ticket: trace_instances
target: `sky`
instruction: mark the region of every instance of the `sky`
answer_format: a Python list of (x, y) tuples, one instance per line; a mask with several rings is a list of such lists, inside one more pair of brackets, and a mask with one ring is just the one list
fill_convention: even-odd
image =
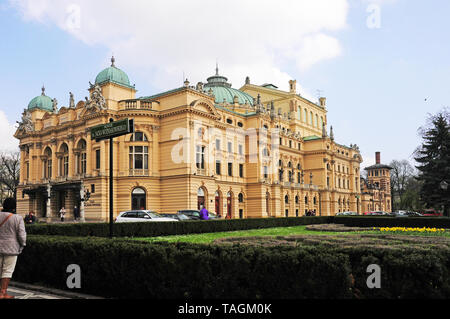
[(17, 150), (18, 142), (12, 136), (23, 111), (34, 97), (41, 94), (41, 87), (45, 85), (47, 95), (58, 100), (60, 106), (68, 106), (70, 92), (74, 93), (76, 101), (84, 100), (89, 85), (100, 71), (109, 66), (112, 54), (116, 59), (116, 66), (125, 71), (136, 86), (139, 96), (148, 96), (182, 86), (185, 77), (195, 84), (214, 74), (217, 61), (222, 75), (227, 76), (236, 88), (243, 86), (247, 75), (253, 84), (273, 83), (281, 89), (288, 90), (288, 80), (297, 79), (299, 94), (316, 102), (319, 95), (327, 97), (328, 125), (333, 127), (336, 141), (342, 145), (358, 144), (364, 159), (363, 166), (373, 165), (376, 151), (381, 151), (383, 163), (406, 159), (413, 163), (412, 153), (422, 143), (417, 129), (425, 123), (426, 117), (450, 105), (450, 61), (450, 18), (450, 1), (446, 0), (257, 0), (190, 0), (151, 0), (0, 0), (0, 151)]

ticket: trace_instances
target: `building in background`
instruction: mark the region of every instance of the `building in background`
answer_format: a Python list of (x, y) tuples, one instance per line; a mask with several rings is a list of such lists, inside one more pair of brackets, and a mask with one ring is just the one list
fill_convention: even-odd
[(344, 211), (361, 211), (360, 165), (363, 161), (357, 145), (346, 146), (335, 143), (333, 128), (328, 129), (326, 98), (321, 98), (317, 104), (297, 94), (296, 81), (290, 81), (290, 91), (281, 91), (274, 84), (254, 85), (247, 77), (245, 83), (239, 90), (232, 87), (227, 78), (219, 74), (219, 70), (204, 83), (191, 86), (188, 80), (181, 87), (151, 96), (136, 97), (136, 87), (131, 85), (127, 74), (116, 67), (114, 57), (111, 66), (100, 72), (89, 90), (90, 97), (75, 103), (73, 95), (69, 95), (69, 106), (58, 108), (58, 101), (47, 96), (43, 87), (41, 95), (32, 100), (23, 114), (22, 121), (15, 135), (20, 141), (22, 167), (18, 192), (18, 213), (25, 214), (32, 209), (42, 219), (52, 220), (63, 205), (71, 217), (74, 206), (81, 207), (81, 214), (86, 220), (107, 221), (109, 209), (108, 185), (109, 167), (109, 141), (97, 142), (91, 139), (90, 128), (113, 120), (134, 119), (136, 133), (114, 139), (114, 213), (134, 209), (148, 209), (163, 213), (172, 213), (184, 209), (197, 209), (204, 205), (208, 210), (228, 218), (289, 217), (302, 216), (309, 211), (315, 211), (317, 215), (329, 216)]
[(393, 168), (387, 165), (381, 163), (381, 153), (376, 151), (376, 164), (366, 168), (367, 174), (367, 179), (361, 178), (362, 208), (364, 212), (375, 211), (392, 212), (392, 206), (390, 172)]

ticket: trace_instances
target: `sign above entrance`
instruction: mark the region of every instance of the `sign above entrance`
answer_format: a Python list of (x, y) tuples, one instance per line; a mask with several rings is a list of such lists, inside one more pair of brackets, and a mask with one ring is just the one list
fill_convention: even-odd
[(118, 121), (109, 123), (90, 128), (91, 134), (91, 139), (94, 140), (94, 139), (98, 142), (104, 140), (113, 138), (132, 133), (134, 133), (134, 119), (125, 119)]

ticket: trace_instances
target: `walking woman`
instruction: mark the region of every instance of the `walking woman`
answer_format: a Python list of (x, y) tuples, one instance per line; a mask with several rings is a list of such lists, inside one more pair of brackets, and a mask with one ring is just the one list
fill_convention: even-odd
[(26, 244), (26, 235), (25, 226), (23, 218), (15, 214), (15, 200), (11, 198), (6, 198), (3, 204), (3, 212), (0, 212), (0, 272), (1, 282), (0, 299), (13, 299), (14, 297), (7, 294), (8, 285), (15, 269), (18, 256), (22, 251)]

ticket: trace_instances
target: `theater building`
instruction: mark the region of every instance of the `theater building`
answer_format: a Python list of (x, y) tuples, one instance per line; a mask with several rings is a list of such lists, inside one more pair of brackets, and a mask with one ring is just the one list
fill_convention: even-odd
[(75, 104), (72, 93), (67, 106), (58, 107), (58, 101), (47, 96), (45, 90), (30, 102), (24, 113), (15, 137), (20, 140), (21, 166), (20, 184), (18, 188), (18, 213), (25, 214), (32, 209), (40, 219), (55, 220), (61, 207), (65, 207), (70, 221), (74, 206), (79, 206), (86, 221), (107, 221), (109, 214), (109, 141), (91, 140), (90, 129), (111, 120), (134, 119), (136, 133), (114, 138), (114, 187), (113, 198), (115, 215), (127, 210), (144, 208), (162, 213), (173, 213), (183, 209), (198, 209), (202, 204), (210, 211), (228, 218), (244, 218), (302, 216), (308, 211), (315, 211), (316, 215), (329, 216), (344, 211), (362, 211), (360, 173), (361, 156), (357, 145), (345, 146), (335, 142), (333, 129), (328, 124), (326, 99), (321, 97), (318, 103), (307, 100), (297, 92), (296, 81), (289, 81), (290, 91), (279, 90), (274, 84), (255, 85), (247, 77), (241, 89), (234, 89), (226, 77), (219, 74), (219, 70), (204, 83), (200, 82), (193, 86), (187, 80), (181, 87), (154, 95), (138, 97), (126, 73), (117, 68), (113, 57), (111, 66), (99, 73), (94, 83), (90, 83), (89, 96)]

